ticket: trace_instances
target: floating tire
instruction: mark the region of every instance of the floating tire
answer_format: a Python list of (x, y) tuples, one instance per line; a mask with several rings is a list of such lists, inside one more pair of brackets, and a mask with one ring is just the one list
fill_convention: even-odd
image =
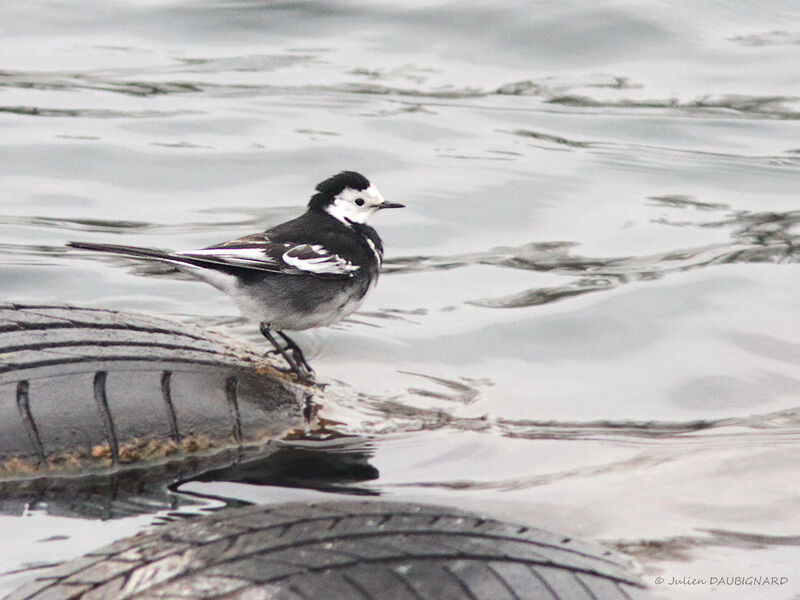
[(93, 472), (97, 470), (176, 459), (190, 455), (265, 441), (301, 424), (305, 389), (277, 370), (262, 356), (263, 350), (199, 328), (145, 315), (57, 305), (0, 304), (0, 481), (45, 476)]
[(333, 502), (317, 504), (297, 503), (223, 510), (210, 516), (169, 524), (152, 533), (125, 539), (59, 567), (8, 596), (8, 600), (123, 598), (137, 600), (175, 598), (243, 600), (260, 598), (276, 600), (464, 600), (630, 600), (650, 597), (626, 561), (604, 548), (524, 526), (507, 523), (451, 508), (381, 502)]

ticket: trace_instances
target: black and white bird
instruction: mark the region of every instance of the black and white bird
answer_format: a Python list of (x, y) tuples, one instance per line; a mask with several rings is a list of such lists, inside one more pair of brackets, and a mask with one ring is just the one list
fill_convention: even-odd
[[(261, 232), (202, 249), (171, 252), (162, 250), (120, 245), (79, 242), (68, 242), (70, 247), (114, 253), (166, 262), (230, 295), (245, 316), (259, 323), (261, 332), (289, 364), (291, 370), (301, 378), (309, 377), (313, 372), (298, 346), (283, 330), (302, 330), (334, 324), (354, 312), (377, 281), (382, 262), (383, 248), (379, 235), (366, 221), (381, 209), (401, 207), (405, 205), (385, 201), (378, 189), (358, 172), (344, 171), (318, 184), (303, 215)], [(279, 343), (273, 333), (283, 338), (284, 344)]]

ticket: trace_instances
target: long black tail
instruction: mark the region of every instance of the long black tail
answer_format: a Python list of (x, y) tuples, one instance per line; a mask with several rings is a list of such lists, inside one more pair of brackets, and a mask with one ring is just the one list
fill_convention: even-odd
[(186, 262), (168, 252), (163, 250), (121, 245), (71, 241), (67, 243), (67, 246), (80, 249), (113, 253), (143, 258), (163, 260), (167, 260), (175, 262)]
[(220, 284), (218, 279), (213, 276), (214, 272), (229, 274), (234, 274), (242, 268), (208, 258), (187, 257), (164, 250), (122, 245), (84, 242), (68, 242), (67, 246), (80, 249), (104, 252), (166, 262), (224, 291), (228, 292), (227, 284)]

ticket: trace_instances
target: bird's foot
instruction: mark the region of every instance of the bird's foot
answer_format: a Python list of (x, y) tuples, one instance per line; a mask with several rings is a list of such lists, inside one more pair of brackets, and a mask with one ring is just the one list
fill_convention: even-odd
[(311, 383), (315, 382), (313, 370), (307, 361), (298, 345), (285, 334), (279, 331), (276, 331), (284, 341), (286, 345), (282, 345), (275, 337), (267, 324), (261, 323), (260, 330), (263, 336), (273, 345), (274, 349), (267, 352), (264, 356), (276, 355), (280, 355), (285, 361), (289, 365), (289, 369), (284, 371), (295, 375), (299, 381)]
[(267, 351), (264, 355), (265, 357), (276, 356), (281, 356), (287, 364), (288, 368), (275, 367), (278, 371), (289, 374), (293, 374), (300, 381), (310, 383), (314, 382), (314, 371), (301, 362), (297, 361), (291, 352), (285, 349), (273, 350)]
[(286, 348), (290, 350), (292, 357), (296, 363), (311, 374), (313, 375), (314, 371), (305, 358), (301, 349), (291, 338), (281, 331), (277, 332), (286, 343)]

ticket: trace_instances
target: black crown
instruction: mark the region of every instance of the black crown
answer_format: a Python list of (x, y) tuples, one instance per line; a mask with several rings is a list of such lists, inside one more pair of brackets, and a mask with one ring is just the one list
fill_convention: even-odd
[(354, 171), (343, 171), (317, 184), (315, 189), (318, 193), (313, 195), (309, 202), (309, 208), (316, 209), (320, 209), (329, 204), (333, 201), (334, 197), (346, 188), (351, 188), (357, 190), (363, 190), (369, 187), (370, 183), (368, 179), (359, 173)]

